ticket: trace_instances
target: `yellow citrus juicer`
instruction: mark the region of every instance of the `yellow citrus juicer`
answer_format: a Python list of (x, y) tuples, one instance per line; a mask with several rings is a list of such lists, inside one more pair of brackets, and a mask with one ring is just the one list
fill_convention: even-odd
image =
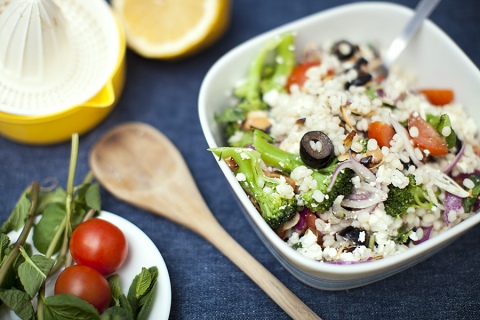
[(123, 30), (107, 2), (102, 0), (0, 0), (0, 135), (19, 142), (33, 144), (49, 144), (69, 140), (72, 133), (84, 133), (91, 129), (106, 117), (114, 107), (123, 89), (125, 78), (125, 40)]

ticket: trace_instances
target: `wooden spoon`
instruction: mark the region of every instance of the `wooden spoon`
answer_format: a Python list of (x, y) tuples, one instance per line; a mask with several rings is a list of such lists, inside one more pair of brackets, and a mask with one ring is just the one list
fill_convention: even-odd
[(177, 148), (161, 133), (151, 126), (140, 123), (128, 123), (119, 126), (106, 133), (93, 147), (90, 154), (90, 165), (94, 175), (103, 186), (116, 197), (133, 205), (176, 222), (188, 228), (202, 236), (216, 247), (235, 264), (269, 295), (288, 315), (295, 319), (320, 319), (317, 315), (256, 260), (227, 233), (214, 217), (203, 199), (183, 158)]

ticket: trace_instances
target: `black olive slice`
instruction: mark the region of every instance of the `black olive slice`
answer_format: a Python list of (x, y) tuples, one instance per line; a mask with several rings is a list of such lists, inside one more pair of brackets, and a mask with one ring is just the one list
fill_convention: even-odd
[(360, 73), (358, 77), (354, 80), (352, 81), (352, 85), (357, 86), (362, 86), (366, 84), (370, 81), (372, 80), (372, 75), (369, 73)]
[(363, 86), (365, 85), (372, 80), (373, 76), (369, 73), (360, 73), (357, 78), (350, 82), (347, 82), (345, 85), (345, 89), (347, 89), (347, 91), (350, 86)]
[(345, 40), (340, 40), (333, 45), (332, 49), (332, 53), (337, 56), (339, 60), (344, 61), (349, 59), (354, 55), (356, 48), (354, 45), (349, 42)]
[(355, 244), (364, 245), (369, 242), (368, 241), (368, 235), (366, 231), (362, 229), (351, 226), (349, 226), (339, 232), (338, 234), (346, 239), (351, 241), (355, 243)]
[(334, 147), (332, 142), (327, 135), (322, 132), (318, 131), (311, 131), (306, 133), (305, 133), (300, 142), (300, 156), (303, 162), (308, 166), (316, 169), (323, 168), (329, 165), (334, 158)]
[(367, 72), (368, 61), (365, 58), (361, 57), (360, 58), (359, 57), (355, 63), (354, 68), (359, 71), (363, 72)]

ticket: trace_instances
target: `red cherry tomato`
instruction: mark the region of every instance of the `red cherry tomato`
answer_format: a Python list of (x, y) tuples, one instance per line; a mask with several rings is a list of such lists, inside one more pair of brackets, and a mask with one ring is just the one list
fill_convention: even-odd
[(56, 281), (54, 289), (54, 294), (72, 294), (91, 304), (101, 313), (107, 309), (110, 303), (111, 297), (111, 289), (106, 278), (97, 271), (87, 266), (79, 265), (73, 265), (64, 269), (59, 275)]
[(119, 269), (125, 261), (128, 253), (128, 243), (122, 231), (116, 226), (105, 220), (95, 218), (82, 223), (73, 231), (70, 241), (70, 249), (73, 259), (79, 264), (88, 266), (93, 268), (102, 274), (107, 275), (112, 273)]
[(453, 90), (447, 89), (423, 89), (421, 90), (420, 90), (426, 97), (428, 101), (432, 104), (436, 106), (442, 106), (448, 104), (452, 102), (454, 98), (454, 94)]
[(424, 150), (428, 150), (432, 156), (445, 156), (448, 152), (448, 148), (445, 139), (439, 134), (437, 130), (422, 118), (418, 114), (412, 113), (408, 120), (408, 131), (412, 134), (412, 128), (416, 128), (418, 130), (418, 134), (410, 135), (413, 141), (418, 147)]
[(290, 87), (294, 84), (298, 85), (301, 88), (307, 79), (306, 72), (310, 67), (315, 66), (317, 66), (321, 63), (318, 61), (311, 61), (303, 63), (299, 64), (295, 67), (287, 80), (286, 88), (288, 92), (289, 90), (290, 92)]
[(395, 130), (389, 125), (383, 122), (379, 121), (375, 121), (370, 124), (368, 128), (368, 136), (370, 139), (374, 139), (376, 140), (379, 147), (381, 147), (385, 146), (390, 147), (390, 142), (395, 134)]

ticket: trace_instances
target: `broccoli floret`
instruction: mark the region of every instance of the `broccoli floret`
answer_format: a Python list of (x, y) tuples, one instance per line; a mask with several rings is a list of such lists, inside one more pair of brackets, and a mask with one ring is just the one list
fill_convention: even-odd
[(261, 156), (257, 151), (246, 148), (221, 147), (209, 150), (225, 160), (231, 158), (235, 163), (231, 167), (244, 190), (257, 205), (264, 220), (274, 229), (279, 227), (290, 219), (297, 211), (297, 202), (292, 189), (290, 194), (287, 192), (280, 192), (277, 190), (286, 188), (288, 190), (289, 186), (285, 180), (281, 178), (273, 178), (266, 175), (262, 169)]
[[(355, 176), (355, 172), (349, 168), (345, 168), (342, 172), (339, 173), (331, 190), (328, 190), (328, 186), (330, 182), (331, 175), (325, 177), (320, 181), (317, 180), (322, 175), (316, 173), (314, 176), (317, 181), (317, 188), (309, 190), (301, 195), (301, 199), (303, 200), (305, 206), (315, 212), (324, 212), (330, 209), (333, 205), (338, 196), (342, 195), (346, 197), (352, 193), (353, 189), (353, 185), (351, 179)], [(315, 195), (319, 190), (323, 195), (323, 200), (319, 201)]]
[[(328, 190), (329, 185), (334, 171), (338, 164), (335, 160), (328, 166), (321, 169), (312, 169), (312, 176), (317, 185), (316, 188), (310, 190), (299, 195), (305, 206), (315, 212), (323, 212), (329, 210), (332, 206), (336, 198), (340, 195), (348, 196), (352, 193), (353, 187), (351, 180), (355, 174), (353, 170), (346, 168), (338, 175), (332, 188)], [(255, 129), (253, 143), (255, 148), (260, 154), (265, 163), (269, 165), (281, 169), (284, 173), (290, 174), (297, 167), (305, 165), (299, 156), (280, 149), (271, 143), (274, 139), (265, 133)], [(324, 195), (323, 200), (316, 196), (319, 190)]]
[(293, 33), (287, 33), (282, 35), (276, 51), (275, 65), (274, 65), (272, 74), (266, 77), (262, 80), (260, 89), (261, 89), (262, 94), (271, 90), (276, 90), (280, 92), (286, 92), (286, 83), (289, 76), (293, 70), (296, 64), (294, 46), (294, 37)]
[(253, 130), (244, 130), (241, 128), (241, 124), (232, 122), (232, 123), (227, 124), (225, 128), (225, 132), (227, 137), (228, 145), (231, 147), (245, 147), (253, 144)]
[[(249, 112), (260, 110), (267, 110), (268, 106), (263, 100), (263, 94), (268, 91), (275, 89), (281, 92), (286, 90), (285, 85), (287, 79), (295, 66), (294, 39), (293, 33), (286, 33), (279, 36), (274, 37), (267, 42), (254, 59), (249, 71), (245, 82), (234, 90), (234, 95), (239, 101), (236, 105), (225, 108), (221, 113), (215, 114), (215, 118), (216, 122), (225, 125), (225, 131), (227, 139), (240, 133), (244, 133), (239, 140), (235, 140), (230, 146), (239, 146), (243, 147), (251, 144), (252, 135), (249, 129), (244, 128), (242, 124)], [(267, 57), (275, 54), (275, 59), (269, 65)]]
[[(294, 43), (294, 35), (291, 33), (287, 33), (271, 38), (258, 53), (254, 59), (249, 71), (246, 81), (234, 91), (234, 95), (241, 99), (240, 106), (247, 111), (258, 110), (266, 110), (267, 106), (262, 99), (262, 94), (270, 90), (275, 89), (281, 91), (285, 91), (285, 83), (292, 70), (295, 65), (295, 57), (293, 49)], [(274, 52), (276, 55), (274, 62), (273, 68), (267, 64), (267, 57)]]
[(416, 185), (415, 179), (413, 175), (409, 175), (409, 184), (405, 188), (401, 188), (393, 186), (390, 186), (387, 199), (384, 203), (386, 213), (394, 217), (398, 217), (406, 213), (408, 209), (412, 207), (415, 208), (424, 207), (422, 208), (430, 209), (435, 205), (425, 197), (424, 192), (421, 186)]

